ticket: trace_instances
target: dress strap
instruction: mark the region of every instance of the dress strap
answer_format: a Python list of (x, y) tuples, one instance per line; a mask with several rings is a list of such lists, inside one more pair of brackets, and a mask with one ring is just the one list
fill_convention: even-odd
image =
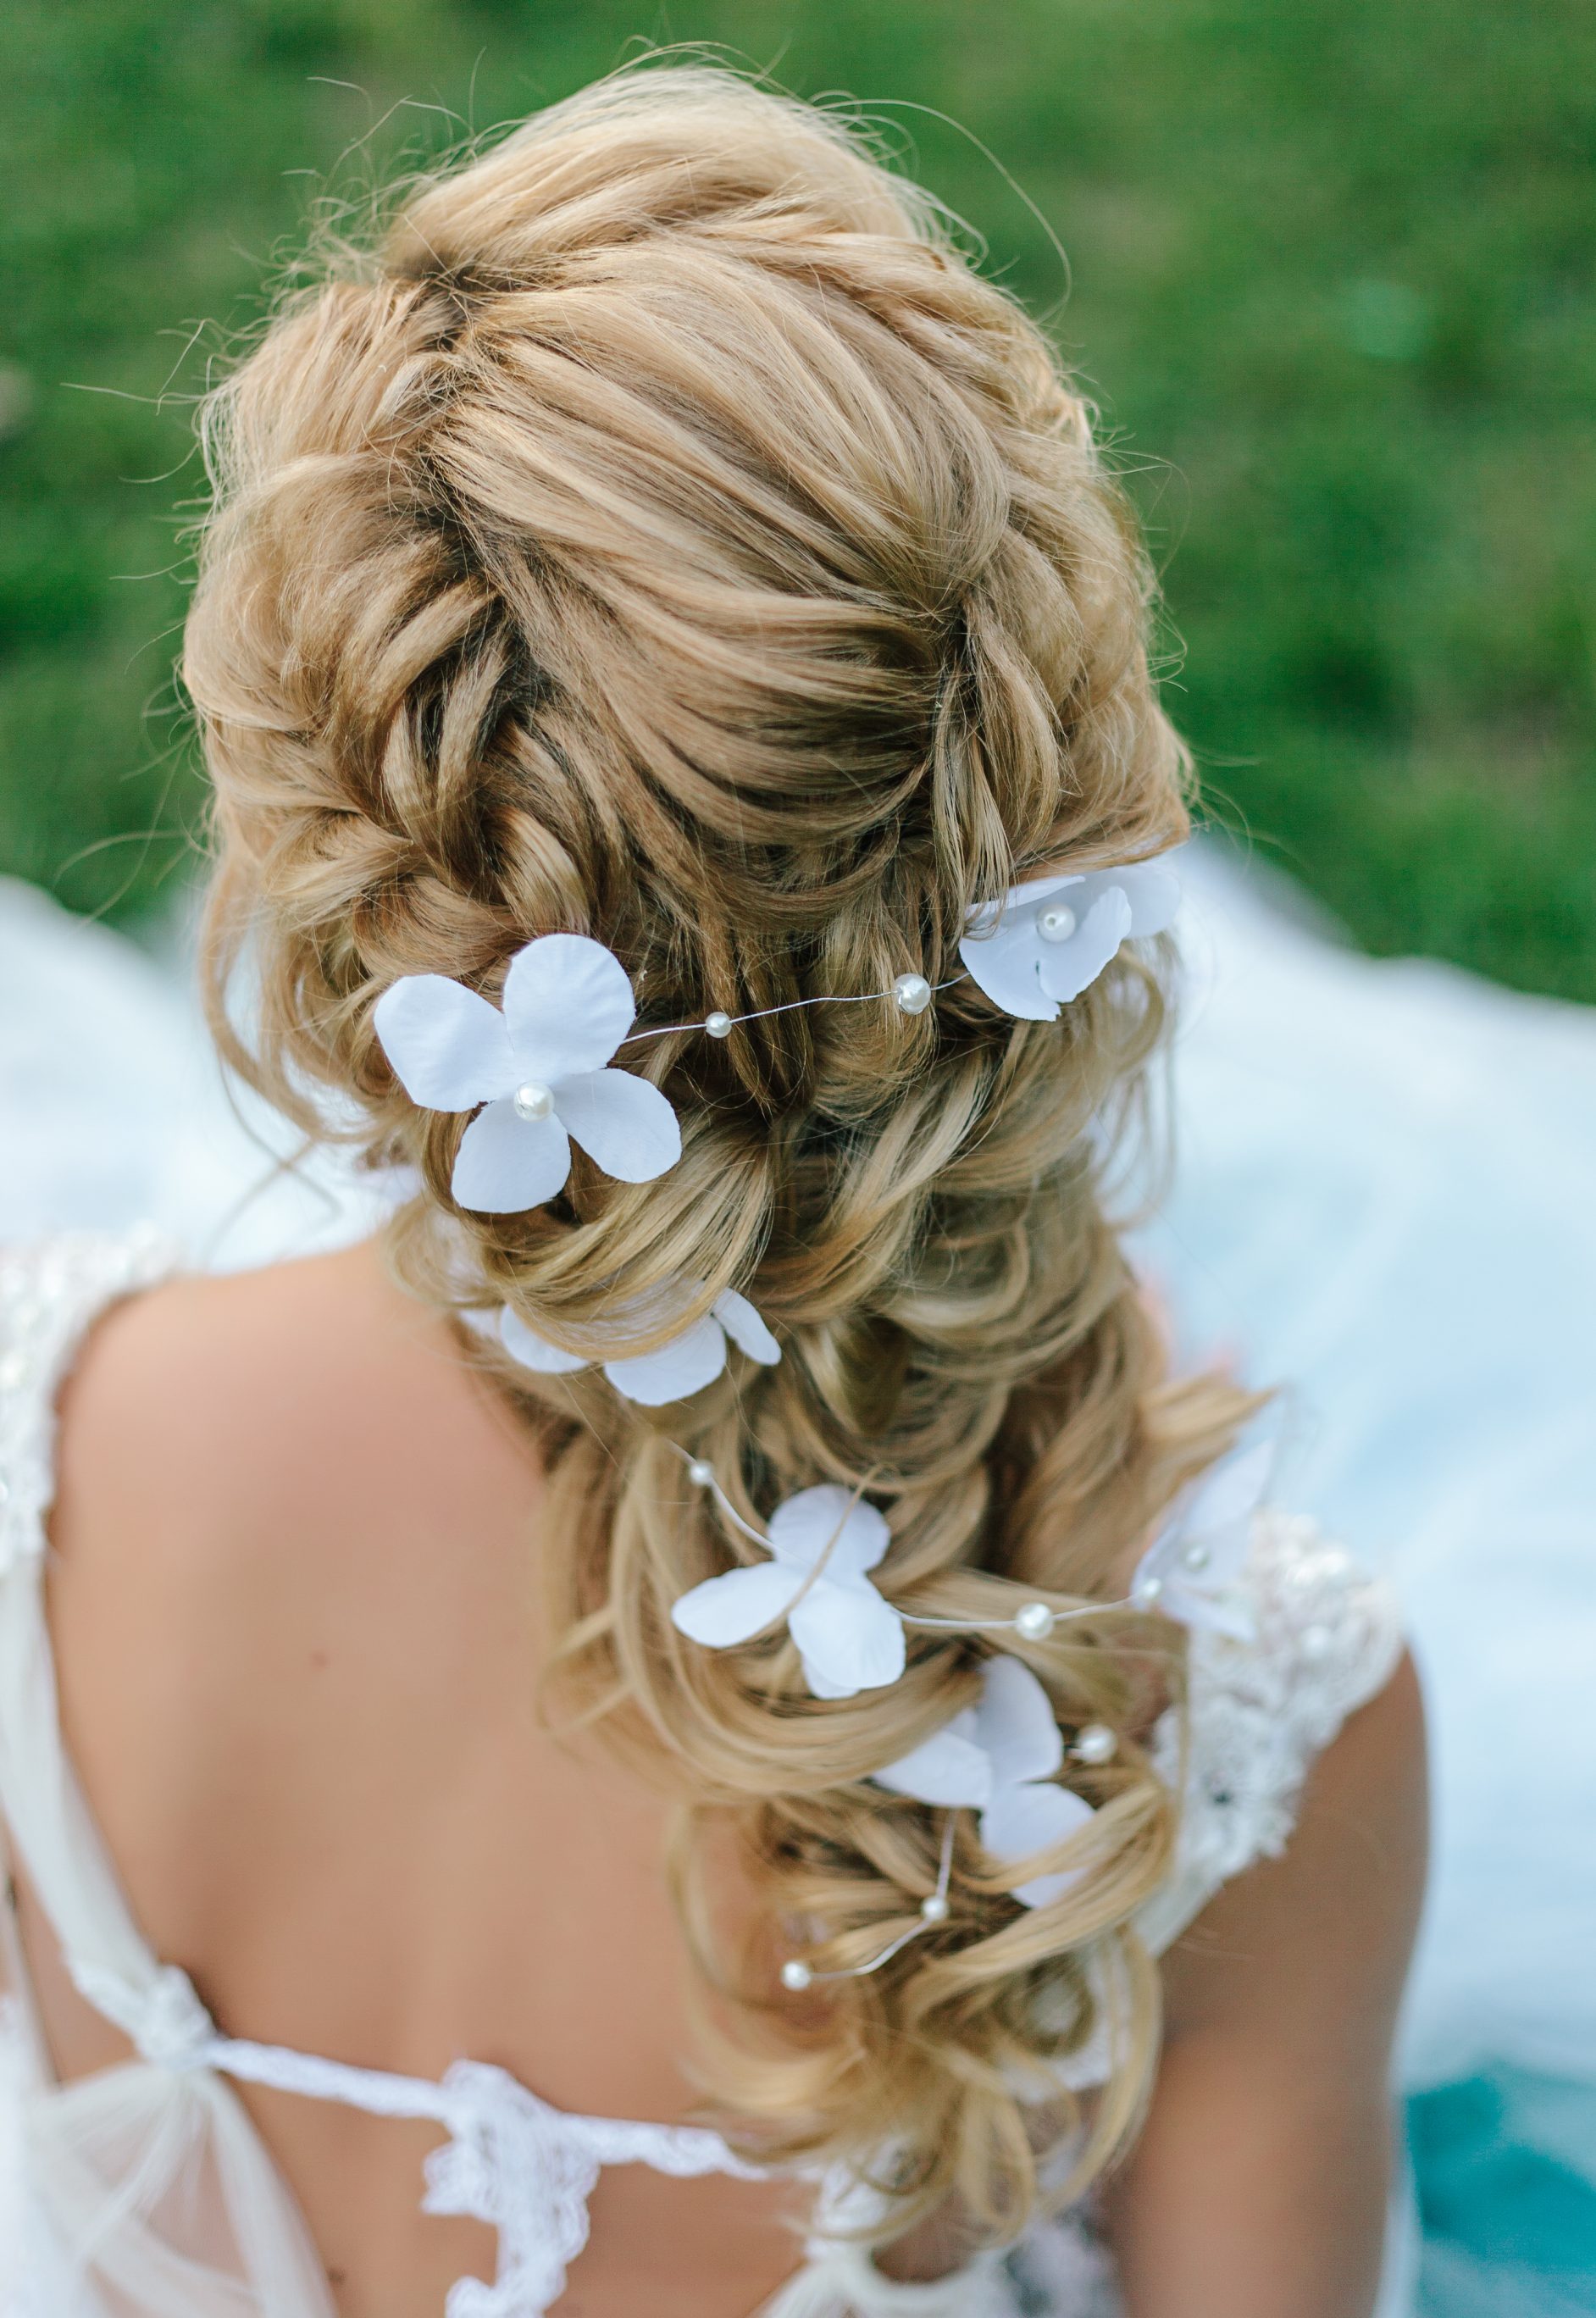
[(1257, 1860), (1282, 1854), (1296, 1819), (1303, 1786), (1314, 1760), (1353, 1712), (1376, 1695), (1392, 1676), (1404, 1644), (1395, 1593), (1307, 1518), (1267, 1506), (1256, 1515), (1244, 1589), (1255, 1632), (1245, 1643), (1211, 1631), (1194, 1633), (1189, 1649), (1187, 1710), (1162, 1716), (1154, 1735), (1153, 1759), (1164, 1779), (1182, 1799), (1175, 1873), (1138, 1914), (1137, 1928), (1155, 1954), (1173, 1941), (1224, 1882)]
[(135, 1986), (67, 1953), (66, 1960), (74, 1983), (86, 2001), (125, 2034), (143, 2062), (172, 2072), (214, 2071), (241, 2081), (386, 2116), (434, 2119), (456, 2134), (470, 2135), (489, 2118), (500, 2125), (509, 2113), (579, 2147), (596, 2167), (637, 2162), (681, 2179), (716, 2173), (752, 2179), (767, 2178), (760, 2168), (736, 2158), (720, 2134), (702, 2127), (569, 2113), (546, 2103), (503, 2070), (480, 2062), (457, 2062), (440, 2080), (360, 2066), (287, 2047), (226, 2035), (218, 2029), (186, 1973), (174, 1965), (160, 1966), (147, 1985)]
[(0, 1815), (63, 1953), (139, 1989), (155, 1989), (160, 1969), (136, 1926), (66, 1754), (60, 1732), (55, 1670), (43, 1604), (48, 1514), (55, 1494), (56, 1398), (88, 1331), (110, 1305), (168, 1276), (177, 1264), (175, 1251), (155, 1233), (119, 1236), (76, 1235), (0, 1252)]

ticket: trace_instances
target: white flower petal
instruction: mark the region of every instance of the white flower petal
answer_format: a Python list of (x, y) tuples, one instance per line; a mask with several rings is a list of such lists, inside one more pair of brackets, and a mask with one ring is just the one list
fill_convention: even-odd
[(1039, 975), (1041, 944), (1033, 915), (1027, 910), (1007, 916), (993, 932), (962, 937), (958, 948), (962, 963), (985, 995), (1004, 1011), (1017, 1019), (1056, 1021), (1060, 1009), (1042, 990)]
[(753, 1304), (735, 1289), (726, 1289), (715, 1300), (711, 1309), (733, 1342), (748, 1357), (763, 1365), (775, 1365), (781, 1360), (781, 1348)]
[(1009, 889), (1003, 905), (1006, 913), (1034, 907), (1066, 887), (1089, 885), (1089, 873), (1072, 873), (1053, 872), (1023, 881)]
[(516, 1082), (515, 1059), (504, 1018), (489, 1001), (454, 980), (431, 974), (401, 977), (381, 994), (373, 1009), (373, 1026), (385, 1055), (411, 1099), (426, 1109), (463, 1110), (508, 1092)]
[(1178, 913), (1182, 894), (1179, 875), (1164, 861), (1126, 865), (1114, 875), (1126, 895), (1132, 912), (1131, 937), (1142, 939), (1165, 930)]
[(603, 1371), (615, 1388), (626, 1397), (643, 1406), (657, 1406), (689, 1397), (713, 1380), (725, 1369), (726, 1335), (716, 1319), (706, 1316), (654, 1352), (605, 1361)]
[(1084, 885), (1083, 874), (1059, 872), (1025, 880), (1009, 888), (1000, 900), (980, 903), (966, 912), (965, 939), (983, 941), (1000, 927), (1024, 923), (1037, 904), (1067, 886)]
[(587, 937), (561, 933), (539, 937), (525, 946), (511, 962), (504, 987), (504, 1011), (520, 1078), (554, 1084), (568, 1077), (600, 1071), (629, 1032), (635, 1018), (634, 994), (624, 969), (610, 949)]
[(891, 1544), (890, 1532), (882, 1514), (838, 1484), (822, 1484), (795, 1494), (775, 1510), (767, 1525), (773, 1552), (791, 1567), (811, 1570), (825, 1555), (827, 1577), (838, 1581), (859, 1576), (878, 1565)]
[(707, 1647), (724, 1648), (742, 1643), (782, 1618), (798, 1588), (792, 1570), (770, 1561), (754, 1566), (736, 1569), (701, 1583), (677, 1600), (671, 1612), (672, 1623), (684, 1634)]
[(1256, 1627), (1252, 1608), (1244, 1595), (1228, 1586), (1206, 1587), (1192, 1580), (1167, 1579), (1160, 1604), (1167, 1615), (1191, 1630), (1218, 1633), (1241, 1642), (1250, 1642), (1255, 1638)]
[(668, 1170), (680, 1158), (681, 1140), (676, 1113), (668, 1100), (649, 1082), (619, 1070), (602, 1070), (588, 1075), (563, 1079), (554, 1091), (557, 1114), (570, 1135), (605, 1172), (623, 1181), (650, 1181)]
[[(1092, 1807), (1072, 1792), (1061, 1786), (1027, 1783), (1000, 1789), (982, 1814), (980, 1830), (984, 1847), (1000, 1861), (1019, 1861), (1053, 1849), (1079, 1833), (1094, 1817)], [(1014, 1888), (1014, 1896), (1027, 1907), (1047, 1906), (1077, 1882), (1083, 1870), (1076, 1867), (1028, 1880)]]
[(1045, 1688), (1033, 1671), (1013, 1656), (1000, 1655), (989, 1658), (984, 1668), (982, 1694), (975, 1712), (975, 1739), (990, 1758), (995, 1787), (1051, 1777), (1063, 1764), (1063, 1743), (1052, 1703)]
[(802, 1663), (805, 1678), (811, 1695), (820, 1700), (845, 1700), (857, 1696), (857, 1686), (852, 1681), (835, 1681), (807, 1659)]
[(902, 1674), (906, 1657), (903, 1625), (898, 1614), (865, 1580), (844, 1586), (821, 1577), (788, 1613), (788, 1629), (800, 1651), (806, 1676), (813, 1691), (817, 1677), (828, 1686), (816, 1694), (839, 1698), (895, 1683)]
[(534, 1332), (507, 1306), (499, 1312), (497, 1333), (505, 1349), (518, 1364), (540, 1374), (575, 1373), (591, 1365), (587, 1358), (556, 1346)]
[(901, 1758), (870, 1775), (875, 1783), (929, 1804), (946, 1807), (982, 1807), (992, 1793), (992, 1769), (989, 1756), (975, 1738), (976, 1718), (974, 1711), (967, 1708), (957, 1713), (946, 1726)]
[(1131, 930), (1131, 907), (1123, 891), (1115, 885), (1093, 901), (1074, 934), (1065, 943), (1045, 944), (1037, 937), (1040, 984), (1050, 997), (1067, 1003), (1092, 984), (1114, 957)]
[[(1161, 1588), (1157, 1605), (1178, 1622), (1247, 1640), (1252, 1632), (1252, 1617), (1241, 1587), (1251, 1555), (1254, 1516), (1267, 1487), (1275, 1451), (1266, 1442), (1231, 1455), (1199, 1478), (1137, 1566), (1132, 1583), (1156, 1577)], [(1198, 1567), (1192, 1567), (1187, 1557), (1195, 1552), (1201, 1556)]]
[(462, 1207), (481, 1213), (519, 1213), (553, 1198), (564, 1185), (569, 1172), (570, 1153), (565, 1131), (556, 1118), (527, 1122), (516, 1114), (509, 1097), (489, 1103), (467, 1127), (453, 1169), (453, 1196)]

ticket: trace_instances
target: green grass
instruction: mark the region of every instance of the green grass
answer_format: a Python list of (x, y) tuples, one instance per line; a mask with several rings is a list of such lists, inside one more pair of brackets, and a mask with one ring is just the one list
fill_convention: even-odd
[[(1089, 381), (1152, 529), (1179, 647), (1170, 690), (1221, 815), (1302, 877), (1375, 950), (1424, 949), (1527, 987), (1596, 999), (1596, 442), (1595, 15), (1587, 0), (768, 0), (650, 9), (556, 0), (66, 0), (7, 11), (0, 30), (8, 167), (0, 259), (0, 866), (40, 880), (77, 907), (134, 915), (185, 874), (199, 792), (172, 713), (171, 664), (184, 593), (175, 504), (198, 490), (185, 429), (204, 352), (256, 315), (264, 265), (290, 244), (319, 184), (351, 193), (396, 156), (518, 114), (617, 62), (632, 37), (721, 40), (805, 94), (845, 87), (883, 111), (919, 169), (989, 240), (992, 265), (1048, 315)], [(1069, 250), (1070, 291), (1049, 238), (1000, 169), (936, 113), (952, 113), (1022, 184)]]

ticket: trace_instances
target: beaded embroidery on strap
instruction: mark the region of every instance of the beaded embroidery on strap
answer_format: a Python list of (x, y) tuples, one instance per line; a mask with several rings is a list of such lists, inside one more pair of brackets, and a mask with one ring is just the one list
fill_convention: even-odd
[(1255, 1518), (1245, 1592), (1255, 1621), (1255, 1638), (1244, 1644), (1215, 1631), (1196, 1631), (1189, 1637), (1188, 1713), (1166, 1712), (1155, 1730), (1152, 1754), (1161, 1774), (1183, 1798), (1174, 1877), (1141, 1913), (1138, 1926), (1155, 1952), (1169, 1945), (1222, 1883), (1257, 1860), (1281, 1855), (1296, 1819), (1302, 1787), (1313, 1762), (1354, 1711), (1377, 1694), (1394, 1670), (1404, 1643), (1394, 1594), (1308, 1519), (1266, 1507)]
[(86, 1330), (111, 1303), (157, 1280), (173, 1268), (173, 1251), (158, 1232), (142, 1230), (114, 1238), (83, 1234), (0, 1252), (0, 1576), (21, 1559), (39, 1559), (46, 1548), (45, 1522), (53, 1496), (57, 1394)]

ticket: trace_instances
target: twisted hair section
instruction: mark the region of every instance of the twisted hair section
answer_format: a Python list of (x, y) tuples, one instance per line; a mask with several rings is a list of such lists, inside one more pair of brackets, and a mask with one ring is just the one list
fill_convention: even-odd
[[(1156, 1621), (1106, 1612), (1020, 1651), (1070, 1726), (1107, 1719), (1125, 1734), (1116, 1759), (1078, 1774), (1097, 1810), (1064, 1898), (1027, 1911), (961, 1822), (947, 1919), (878, 1972), (798, 2003), (772, 1992), (782, 1932), (837, 1968), (865, 1960), (910, 1923), (936, 1879), (940, 1822), (865, 1782), (970, 1701), (985, 1644), (948, 1629), (914, 1631), (904, 1680), (843, 1703), (810, 1698), (785, 1631), (712, 1654), (672, 1628), (674, 1599), (758, 1549), (686, 1475), (679, 1448), (709, 1460), (747, 1523), (819, 1479), (869, 1490), (893, 1533), (879, 1582), (904, 1609), (946, 1618), (1009, 1618), (1020, 1599), (1107, 1600), (1160, 1510), (1228, 1442), (1242, 1404), (1217, 1381), (1173, 1383), (1106, 1213), (1103, 1175), (1161, 1027), (1160, 961), (1127, 952), (1054, 1025), (1009, 1021), (964, 981), (917, 1017), (886, 1005), (795, 1010), (708, 1038), (661, 1036), (620, 1057), (667, 1090), (684, 1127), (680, 1164), (645, 1186), (612, 1181), (578, 1155), (561, 1197), (521, 1216), (463, 1213), (448, 1190), (462, 1120), (409, 1104), (373, 1038), (373, 1001), (399, 975), (438, 972), (498, 996), (507, 959), (538, 932), (594, 933), (628, 966), (648, 1024), (954, 976), (966, 913), (1027, 870), (1144, 858), (1185, 833), (1184, 761), (1148, 677), (1146, 568), (1077, 397), (1034, 327), (847, 122), (709, 69), (628, 72), (535, 118), (480, 157), (411, 185), (380, 234), (285, 306), (207, 416), (216, 490), (184, 660), (214, 782), (217, 862), (207, 933), (213, 1020), (230, 1059), (308, 1128), (420, 1173), (390, 1232), (392, 1261), (416, 1291), (462, 1311), (508, 1304), (546, 1338), (583, 1350), (631, 1314), (625, 1352), (652, 1349), (675, 1282), (751, 1292), (784, 1351), (657, 1415), (621, 1402), (598, 1376), (498, 1375), (548, 1461), (554, 1695), (674, 1781), (684, 1804), (681, 1904), (722, 2001), (705, 2041), (721, 2100), (762, 2152), (883, 2165), (902, 2221), (956, 2192), (984, 2228), (1012, 2228), (1037, 2197), (1039, 2144), (1080, 2129), (1076, 2183), (1106, 2164), (1134, 2125), (1157, 2039), (1157, 1990), (1132, 1919), (1170, 1862), (1171, 1806), (1136, 1740), (1149, 1700), (1179, 1691), (1179, 1657)], [(701, 1862), (729, 1822), (758, 1897), (766, 1945), (732, 1953), (714, 1931)], [(1081, 2045), (1109, 2014), (1114, 2072), (1084, 2123), (1066, 2093), (1033, 2106), (1038, 2071)], [(229, 1019), (227, 992), (247, 948), (254, 993), (247, 1038)]]

